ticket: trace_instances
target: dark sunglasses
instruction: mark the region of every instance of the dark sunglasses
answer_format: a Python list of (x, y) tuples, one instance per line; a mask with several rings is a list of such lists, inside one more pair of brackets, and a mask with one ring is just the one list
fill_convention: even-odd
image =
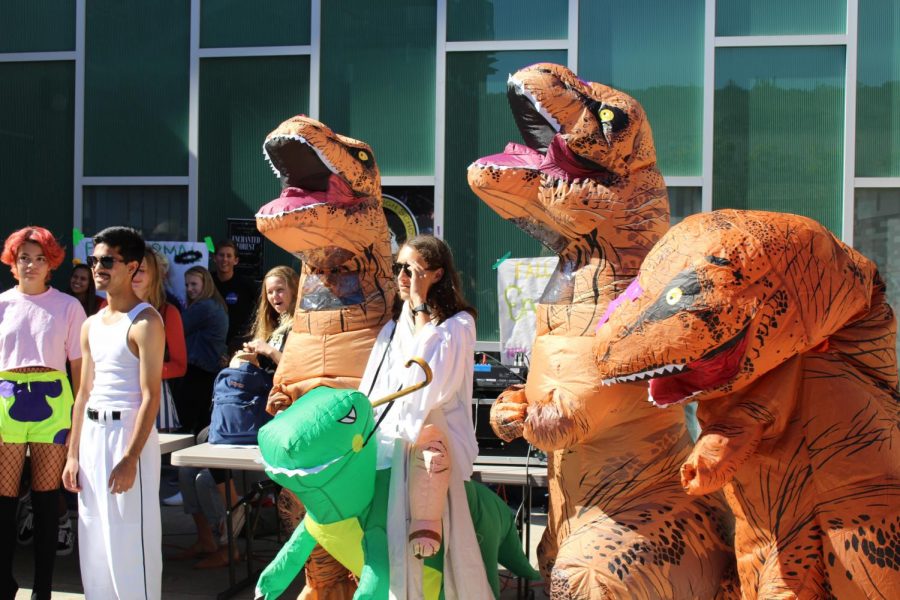
[(402, 271), (406, 277), (412, 277), (412, 272), (409, 265), (405, 263), (395, 262), (392, 267), (393, 274), (395, 277), (399, 276)]
[(98, 264), (105, 269), (112, 269), (116, 262), (125, 262), (124, 260), (111, 256), (101, 256), (103, 257), (87, 256), (87, 264), (89, 268), (94, 269)]

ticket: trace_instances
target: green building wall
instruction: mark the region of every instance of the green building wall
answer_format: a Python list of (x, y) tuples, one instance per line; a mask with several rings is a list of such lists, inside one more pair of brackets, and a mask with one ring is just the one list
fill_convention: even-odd
[[(497, 340), (496, 260), (508, 252), (514, 257), (542, 254), (535, 242), (485, 208), (467, 188), (464, 169), (474, 159), (519, 138), (504, 98), (506, 76), (520, 67), (541, 60), (573, 65), (581, 77), (617, 86), (641, 101), (650, 117), (661, 168), (670, 187), (674, 221), (704, 209), (735, 207), (797, 212), (818, 219), (878, 262), (894, 302), (900, 300), (900, 4), (892, 0), (757, 0), (631, 0), (396, 0), (386, 3), (351, 0), (0, 0), (0, 236), (32, 222), (50, 227), (70, 249), (74, 227), (86, 233), (125, 220), (153, 239), (218, 239), (226, 234), (226, 218), (248, 218), (279, 193), (279, 185), (260, 153), (264, 136), (287, 116), (311, 113), (340, 132), (371, 144), (388, 186), (412, 187), (435, 196), (433, 226), (454, 248), (468, 295), (480, 308), (479, 341)], [(266, 242), (266, 266), (297, 261)], [(1, 273), (0, 289), (13, 284), (10, 275)], [(62, 272), (53, 283), (66, 289)]]

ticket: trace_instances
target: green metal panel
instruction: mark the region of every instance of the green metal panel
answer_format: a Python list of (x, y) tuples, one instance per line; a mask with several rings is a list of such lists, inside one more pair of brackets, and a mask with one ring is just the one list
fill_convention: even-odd
[(186, 176), (188, 168), (187, 138), (188, 134), (189, 52), (190, 3), (158, 0), (135, 0), (125, 3), (114, 0), (92, 0), (86, 3), (86, 28), (84, 173), (89, 176)]
[(668, 196), (670, 208), (670, 225), (674, 225), (682, 220), (687, 216), (701, 212), (702, 208), (702, 189), (699, 187), (668, 187)]
[(499, 340), (497, 285), (497, 271), (492, 268), (496, 261), (508, 253), (512, 257), (542, 256), (542, 246), (511, 223), (503, 220), (476, 197), (467, 184), (466, 169), (471, 162), (479, 157), (500, 152), (509, 141), (522, 142), (507, 101), (506, 86), (508, 75), (525, 66), (539, 62), (566, 63), (566, 51), (508, 51), (504, 52), (464, 52), (448, 54), (447, 61), (444, 217), (445, 229), (443, 236), (452, 248), (457, 266), (461, 272), (465, 295), (478, 309), (478, 340)]
[(846, 0), (709, 0), (716, 1), (716, 36), (787, 35), (840, 34), (846, 32)]
[[(900, 189), (855, 189), (855, 205), (854, 246), (869, 258), (875, 261), (886, 287), (888, 301), (896, 310), (900, 305)], [(898, 353), (900, 353), (900, 338), (898, 338)]]
[(368, 0), (345, 0), (341, 2), (322, 2), (322, 31), (320, 113), (321, 120), (337, 132), (363, 140), (372, 146), (382, 175), (424, 176), (434, 174), (434, 93), (436, 15), (433, 0), (395, 0), (389, 3), (379, 3)]
[(856, 142), (856, 177), (900, 177), (900, 3), (895, 0), (860, 0), (857, 69)]
[(841, 232), (842, 198), (845, 48), (835, 46), (813, 47), (720, 48), (716, 52), (713, 194), (713, 207), (770, 210), (803, 214), (824, 224), (839, 236)]
[(11, 0), (0, 3), (0, 53), (17, 52), (71, 51), (75, 49), (75, 2), (71, 0)]
[(454, 41), (561, 39), (566, 39), (568, 30), (568, 0), (449, 0), (447, 4), (447, 41)]
[(188, 240), (187, 222), (188, 214), (188, 188), (184, 186), (85, 186), (83, 194), (83, 232), (87, 235), (92, 235), (109, 226), (127, 224), (141, 232), (145, 240), (158, 241)]
[(204, 0), (200, 2), (201, 12), (200, 48), (305, 45), (310, 44), (310, 0)]
[[(74, 62), (0, 63), (0, 239), (5, 239), (11, 232), (27, 225), (40, 225), (50, 229), (67, 248), (71, 258), (72, 234), (74, 92)], [(6, 265), (0, 265), (0, 289), (6, 289), (14, 283)], [(57, 275), (53, 285), (60, 286), (67, 279)], [(68, 271), (64, 264), (62, 271)]]
[(625, 3), (597, 0), (579, 3), (579, 75), (584, 79), (603, 83), (629, 93), (641, 103), (650, 119), (660, 168), (666, 176), (700, 176), (702, 169), (704, 0), (680, 0), (676, 2), (659, 2), (655, 0), (635, 0)]
[[(280, 195), (280, 183), (262, 154), (262, 146), (267, 134), (283, 121), (295, 115), (308, 112), (309, 102), (309, 56), (285, 56), (249, 58), (203, 59), (200, 65), (200, 109), (198, 165), (199, 205), (199, 239), (210, 236), (216, 241), (226, 235), (227, 218), (252, 218), (260, 207)], [(266, 241), (266, 267), (295, 263), (288, 254)]]

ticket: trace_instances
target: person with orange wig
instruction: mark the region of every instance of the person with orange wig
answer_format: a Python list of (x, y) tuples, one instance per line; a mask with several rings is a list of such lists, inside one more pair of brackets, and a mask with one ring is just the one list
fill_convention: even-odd
[(65, 253), (51, 232), (42, 227), (30, 226), (14, 232), (5, 241), (0, 260), (11, 268), (18, 285), (0, 295), (0, 598), (14, 598), (18, 587), (12, 571), (19, 486), (27, 448), (32, 460), (31, 499), (34, 515), (34, 568), (33, 599), (49, 599), (59, 531), (58, 504), (61, 476), (66, 458), (66, 444), (71, 426), (71, 414), (74, 398), (66, 373), (66, 362), (70, 362), (74, 386), (79, 387), (81, 368), (80, 329), (87, 315), (77, 299), (49, 286), (51, 273), (62, 264)]

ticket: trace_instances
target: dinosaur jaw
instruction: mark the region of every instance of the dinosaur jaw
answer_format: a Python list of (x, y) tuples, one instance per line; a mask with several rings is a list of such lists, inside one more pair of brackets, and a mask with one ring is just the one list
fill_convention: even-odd
[(561, 125), (546, 109), (527, 87), (525, 82), (512, 75), (508, 79), (507, 95), (512, 113), (525, 142), (528, 146), (542, 153), (546, 152), (553, 138), (561, 129)]
[(660, 408), (690, 400), (696, 396), (721, 388), (732, 382), (739, 374), (749, 339), (747, 335), (749, 327), (745, 327), (732, 339), (695, 360), (683, 363), (672, 363), (634, 373), (612, 377), (602, 381), (603, 385), (649, 381), (649, 401)]
[[(354, 235), (359, 236), (362, 232), (353, 230), (350, 221), (363, 210), (368, 198), (355, 192), (322, 152), (299, 134), (273, 136), (265, 142), (264, 151), (275, 173), (281, 177), (285, 185), (280, 197), (261, 207), (256, 215), (257, 229), (275, 244), (305, 261), (314, 260), (320, 268), (332, 268), (346, 261), (356, 252), (367, 245), (366, 240), (353, 239)], [(326, 260), (317, 260), (317, 253), (327, 255)]]

